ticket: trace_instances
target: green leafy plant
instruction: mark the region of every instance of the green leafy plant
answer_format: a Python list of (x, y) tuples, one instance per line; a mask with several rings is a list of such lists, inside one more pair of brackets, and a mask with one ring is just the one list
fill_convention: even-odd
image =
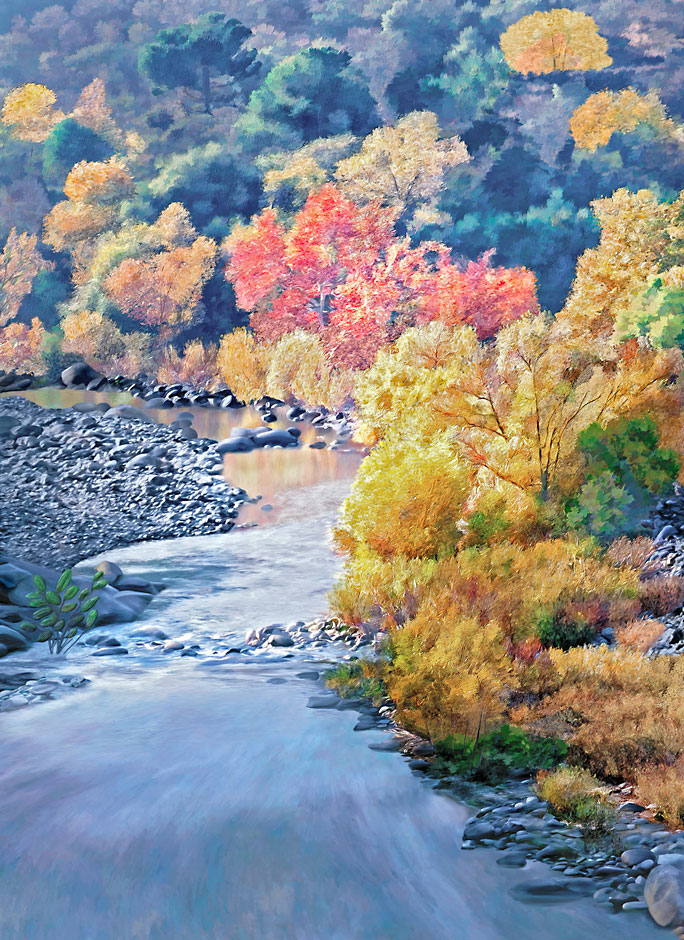
[(537, 789), (541, 798), (548, 802), (556, 816), (577, 823), (587, 830), (602, 831), (609, 827), (617, 818), (616, 808), (609, 802), (606, 789), (597, 778), (584, 768), (568, 766), (563, 766), (550, 772), (541, 771), (537, 778)]
[(438, 776), (454, 774), (463, 777), (493, 784), (502, 782), (516, 771), (532, 771), (551, 768), (564, 759), (567, 753), (567, 746), (562, 740), (554, 738), (535, 738), (520, 728), (506, 724), (484, 735), (474, 737), (453, 735), (435, 743), (437, 758), (432, 767), (432, 773)]
[(594, 626), (579, 614), (573, 618), (569, 618), (561, 614), (553, 614), (545, 612), (538, 616), (536, 626), (537, 635), (542, 644), (547, 647), (552, 647), (567, 650), (573, 647), (583, 646), (591, 642), (595, 637), (597, 632)]
[(370, 661), (356, 661), (342, 664), (326, 672), (325, 677), (326, 684), (335, 690), (342, 697), (357, 697), (366, 698), (379, 705), (386, 697), (386, 692), (384, 684), (377, 674), (378, 666)]
[(108, 584), (101, 572), (97, 571), (93, 577), (91, 586), (80, 589), (78, 585), (72, 581), (71, 569), (67, 569), (61, 574), (53, 590), (41, 575), (35, 575), (33, 579), (35, 590), (27, 595), (30, 607), (35, 609), (32, 619), (22, 623), (21, 628), (33, 640), (39, 642), (47, 642), (50, 652), (56, 654), (67, 652), (83, 635), (94, 627), (98, 618), (97, 604), (100, 598), (99, 591)]

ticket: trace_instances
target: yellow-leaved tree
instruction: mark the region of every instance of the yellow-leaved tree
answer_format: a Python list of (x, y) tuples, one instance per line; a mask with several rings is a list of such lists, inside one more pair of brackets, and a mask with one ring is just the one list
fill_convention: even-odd
[(665, 107), (654, 91), (643, 95), (632, 88), (628, 88), (618, 91), (602, 91), (589, 96), (587, 100), (575, 110), (570, 120), (570, 130), (577, 147), (591, 151), (607, 145), (612, 135), (618, 132), (625, 133), (633, 131), (641, 124), (648, 124), (656, 135), (664, 138), (668, 137), (679, 141), (684, 145), (684, 132), (681, 126), (668, 117)]
[(45, 140), (54, 125), (65, 116), (54, 108), (57, 99), (55, 93), (44, 85), (33, 83), (26, 83), (10, 91), (5, 97), (1, 114), (2, 123), (11, 128), (11, 136), (30, 143), (39, 143)]
[(605, 68), (612, 63), (612, 59), (607, 53), (607, 41), (600, 34), (593, 17), (579, 11), (562, 8), (546, 11), (537, 11), (522, 18), (510, 26), (501, 36), (500, 43), (506, 62), (512, 69), (524, 73), (543, 74), (558, 70), (589, 70)]

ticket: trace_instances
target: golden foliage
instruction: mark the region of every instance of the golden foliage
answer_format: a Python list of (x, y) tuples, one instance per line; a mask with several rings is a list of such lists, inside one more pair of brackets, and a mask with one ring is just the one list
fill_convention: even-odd
[(12, 136), (33, 143), (45, 141), (53, 126), (64, 117), (62, 113), (53, 109), (57, 99), (55, 93), (42, 84), (27, 83), (10, 91), (5, 97), (2, 109), (1, 118), (3, 124), (10, 127)]
[(8, 323), (16, 317), (26, 295), (30, 293), (34, 280), (39, 272), (53, 269), (53, 264), (44, 260), (37, 248), (37, 236), (26, 233), (20, 234), (12, 227), (0, 256), (0, 327)]
[(198, 236), (192, 224), (188, 210), (180, 203), (171, 203), (161, 213), (151, 228), (153, 234), (159, 238), (163, 247), (169, 250), (179, 247), (187, 247)]
[(353, 373), (349, 370), (333, 367), (327, 358), (325, 349), (319, 335), (299, 329), (286, 334), (265, 352), (265, 361), (267, 368), (265, 388), (268, 394), (287, 400), (291, 395), (311, 406), (323, 406), (332, 410), (338, 410), (349, 400), (353, 385)]
[(296, 151), (286, 151), (263, 155), (256, 162), (264, 169), (264, 191), (273, 203), (279, 201), (280, 196), (286, 196), (290, 202), (293, 194), (301, 205), (310, 193), (331, 181), (333, 168), (338, 162), (347, 156), (357, 140), (351, 135), (340, 135), (336, 137), (317, 139)]
[(666, 823), (671, 826), (679, 828), (684, 826), (684, 756), (680, 756), (674, 763), (663, 763), (659, 765), (649, 765), (637, 770), (635, 780), (639, 797), (645, 805), (655, 804)]
[(579, 69), (584, 70), (599, 69), (609, 66), (613, 60), (607, 53), (607, 41), (598, 33), (598, 28), (592, 17), (579, 11), (564, 9), (553, 9), (548, 11), (540, 11), (529, 14), (510, 26), (501, 36), (500, 43), (506, 62), (512, 69), (525, 73), (541, 74), (559, 70)]
[(209, 343), (205, 346), (201, 340), (193, 340), (185, 345), (181, 355), (172, 347), (165, 348), (159, 357), (156, 367), (156, 374), (159, 381), (170, 384), (177, 382), (187, 383), (193, 386), (210, 387), (217, 383), (217, 362), (218, 348), (216, 344)]
[(349, 496), (344, 503), (337, 535), (338, 544), (346, 548), (361, 542), (384, 559), (400, 553), (410, 558), (438, 556), (442, 552), (452, 553), (462, 533), (462, 520), (464, 502), (469, 490), (471, 471), (458, 457), (443, 431), (427, 443), (390, 436), (378, 444), (363, 462)]
[(682, 210), (682, 197), (672, 203), (660, 203), (650, 190), (642, 189), (635, 193), (619, 188), (610, 197), (592, 201), (592, 210), (601, 227), (600, 241), (597, 247), (585, 251), (578, 259), (574, 281), (566, 303), (558, 318), (567, 330), (576, 334), (585, 331), (594, 337), (605, 336), (612, 332), (615, 318), (618, 312), (629, 305), (636, 294), (656, 277), (660, 268), (660, 259), (677, 236), (674, 226)]
[(653, 541), (646, 537), (638, 537), (634, 539), (623, 537), (612, 542), (608, 549), (606, 554), (611, 563), (619, 567), (625, 565), (638, 569), (642, 568), (655, 548)]
[(106, 100), (106, 92), (104, 83), (100, 78), (96, 78), (82, 90), (82, 91), (70, 116), (81, 125), (88, 128), (108, 141), (119, 150), (124, 146), (124, 135), (113, 120), (111, 112)]
[(576, 145), (580, 148), (592, 151), (607, 145), (612, 135), (617, 132), (625, 133), (635, 130), (640, 123), (649, 124), (660, 136), (681, 137), (681, 128), (667, 116), (666, 110), (655, 91), (642, 95), (632, 88), (627, 88), (616, 92), (610, 91), (602, 91), (589, 96), (587, 100), (575, 110), (570, 120), (570, 130)]
[(424, 111), (411, 113), (400, 119), (396, 125), (377, 128), (363, 142), (359, 152), (340, 162), (334, 175), (342, 193), (359, 204), (377, 202), (387, 206), (394, 206), (404, 211), (433, 200), (443, 188), (445, 171), (470, 159), (465, 145), (457, 135), (447, 139), (441, 138), (437, 117), (433, 112)]
[(41, 372), (43, 364), (41, 359), (40, 353), (46, 332), (39, 318), (33, 318), (30, 326), (23, 323), (11, 323), (0, 330), (0, 368), (7, 370), (24, 370)]
[(259, 399), (265, 393), (266, 379), (265, 348), (258, 344), (253, 335), (243, 327), (221, 337), (217, 360), (218, 370), (222, 379), (238, 399), (249, 402)]
[(540, 797), (551, 805), (559, 816), (570, 819), (582, 818), (592, 804), (601, 804), (608, 805), (608, 791), (595, 776), (585, 769), (579, 767), (563, 766), (551, 771), (540, 771), (537, 777), (537, 786)]
[(65, 181), (64, 193), (70, 201), (88, 205), (110, 206), (119, 204), (122, 200), (132, 195), (134, 191), (133, 178), (124, 163), (119, 159), (113, 157), (106, 161), (100, 162), (81, 161), (72, 168)]
[(152, 336), (139, 332), (123, 333), (110, 318), (98, 311), (79, 311), (66, 314), (60, 323), (64, 336), (62, 347), (63, 351), (76, 353), (90, 364), (107, 368), (110, 372), (123, 371), (127, 374), (133, 374), (150, 366), (151, 362), (150, 351)]

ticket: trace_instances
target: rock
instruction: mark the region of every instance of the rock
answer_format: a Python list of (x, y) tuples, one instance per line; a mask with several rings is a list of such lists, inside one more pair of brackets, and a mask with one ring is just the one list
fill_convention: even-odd
[(369, 749), (382, 752), (396, 752), (400, 750), (401, 746), (401, 742), (399, 738), (394, 737), (381, 742), (375, 742), (368, 745)]
[(619, 811), (623, 812), (634, 813), (639, 813), (645, 810), (645, 807), (635, 802), (631, 801), (623, 802), (619, 807)]
[(160, 640), (165, 640), (169, 637), (162, 629), (151, 627), (142, 627), (132, 632), (130, 635), (135, 638), (137, 637)]
[(276, 429), (278, 430), (269, 430), (261, 431), (253, 436), (254, 445), (258, 447), (271, 446), (276, 446), (289, 447), (297, 444), (297, 440), (286, 430)]
[(121, 575), (116, 581), (116, 586), (117, 590), (135, 592), (145, 594), (156, 595), (159, 591), (152, 583), (140, 577), (135, 576)]
[(647, 904), (650, 915), (659, 926), (666, 927), (682, 926), (684, 922), (684, 872), (678, 867), (667, 865), (658, 865), (649, 873), (644, 889), (644, 899)]
[(8, 436), (12, 430), (12, 429), (21, 424), (21, 421), (17, 418), (10, 415), (0, 415), (0, 437)]
[(625, 865), (631, 867), (635, 867), (648, 860), (655, 863), (655, 856), (648, 848), (632, 848), (623, 852), (620, 857), (620, 861)]
[(26, 636), (21, 632), (8, 624), (0, 623), (0, 641), (7, 651), (22, 650), (29, 648), (30, 644)]
[(584, 893), (592, 895), (593, 889), (583, 892), (575, 890), (575, 882), (555, 880), (553, 881), (525, 882), (514, 886), (510, 890), (510, 894), (517, 900), (527, 903), (553, 903), (566, 902)]
[(221, 455), (229, 453), (233, 453), (248, 452), (254, 449), (254, 444), (251, 437), (244, 436), (231, 438), (219, 442), (216, 446), (215, 451)]
[(526, 856), (524, 852), (515, 850), (511, 850), (497, 857), (496, 862), (499, 866), (510, 868), (521, 868), (525, 866), (526, 862)]
[(412, 770), (424, 771), (430, 768), (430, 764), (428, 761), (417, 759), (412, 759), (408, 761), (408, 767)]
[(309, 445), (309, 449), (325, 449), (327, 443), (323, 440), (317, 440)]
[(312, 695), (307, 702), (307, 708), (318, 709), (335, 708), (340, 700), (338, 695), (334, 693)]
[(103, 576), (111, 586), (116, 584), (123, 575), (122, 569), (117, 565), (111, 562), (104, 560), (96, 565), (96, 571), (100, 571)]
[(377, 726), (377, 722), (371, 715), (361, 715), (353, 729), (355, 731), (364, 731), (373, 729)]
[(152, 424), (156, 424), (155, 419), (141, 409), (132, 405), (124, 404), (120, 404), (111, 408), (103, 417), (107, 419), (112, 418), (121, 418), (127, 420), (132, 420)]
[(654, 540), (654, 544), (657, 545), (661, 544), (665, 541), (677, 535), (677, 531), (673, 525), (667, 524), (658, 533)]
[(296, 678), (316, 681), (319, 677), (320, 673), (314, 670), (308, 670), (296, 674)]
[(101, 647), (95, 650), (92, 655), (98, 657), (121, 655), (128, 655), (128, 650), (124, 647), (118, 646), (116, 647)]
[(667, 852), (658, 855), (658, 865), (667, 865), (675, 867), (684, 868), (684, 854)]
[(85, 414), (97, 411), (97, 404), (93, 402), (85, 401), (81, 401), (83, 402), (78, 402), (72, 405), (72, 410), (78, 413)]
[(99, 379), (106, 381), (104, 377), (85, 362), (78, 362), (66, 368), (61, 374), (61, 380), (66, 387), (85, 386), (94, 380)]
[(284, 633), (282, 634), (275, 634), (269, 637), (268, 642), (267, 640), (268, 645), (275, 647), (290, 647), (294, 646), (294, 642), (292, 638), (289, 634)]
[(185, 648), (185, 644), (177, 640), (170, 640), (165, 643), (163, 648), (165, 652), (169, 652), (181, 650)]

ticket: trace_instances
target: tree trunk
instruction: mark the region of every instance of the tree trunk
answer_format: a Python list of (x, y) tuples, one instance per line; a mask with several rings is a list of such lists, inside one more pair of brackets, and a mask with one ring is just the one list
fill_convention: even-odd
[(211, 94), (210, 81), (209, 66), (203, 64), (202, 69), (202, 92), (204, 100), (205, 110), (205, 114), (212, 114), (211, 107)]

